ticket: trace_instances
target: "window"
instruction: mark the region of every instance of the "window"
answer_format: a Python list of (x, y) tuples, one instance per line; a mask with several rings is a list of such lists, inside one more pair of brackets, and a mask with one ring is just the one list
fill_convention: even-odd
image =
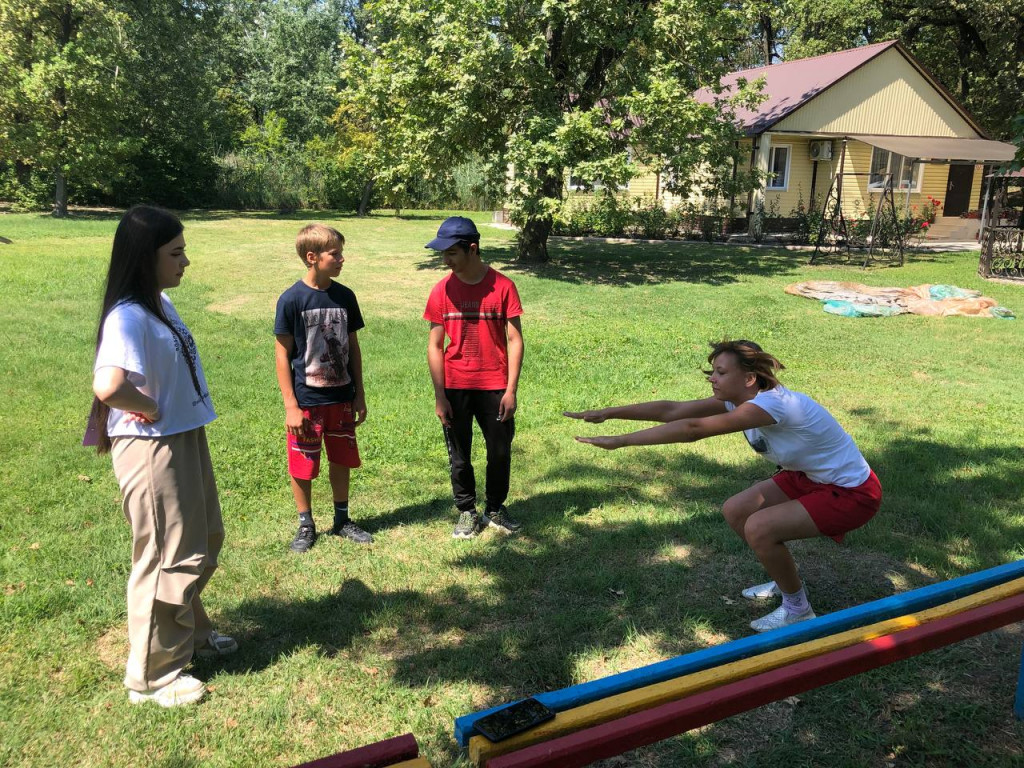
[(907, 157), (878, 148), (874, 146), (872, 154), (869, 182), (869, 189), (878, 190), (884, 187), (887, 174), (892, 173), (892, 185), (894, 189), (908, 190), (916, 192), (920, 191), (923, 166), (920, 162), (915, 163), (912, 158)]
[(769, 161), (769, 178), (767, 184), (767, 189), (778, 190), (786, 190), (788, 186), (790, 165), (791, 146), (779, 145), (771, 147)]

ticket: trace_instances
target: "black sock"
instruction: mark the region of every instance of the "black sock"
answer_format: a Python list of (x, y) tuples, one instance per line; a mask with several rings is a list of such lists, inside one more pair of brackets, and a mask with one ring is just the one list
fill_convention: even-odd
[(299, 512), (299, 522), (300, 526), (306, 526), (315, 528), (315, 525), (311, 510), (307, 511)]
[(334, 528), (339, 529), (350, 521), (349, 516), (349, 508), (348, 501), (334, 501)]

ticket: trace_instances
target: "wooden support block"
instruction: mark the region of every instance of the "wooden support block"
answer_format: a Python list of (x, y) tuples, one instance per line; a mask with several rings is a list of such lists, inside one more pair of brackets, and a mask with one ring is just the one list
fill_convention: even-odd
[(431, 768), (431, 765), (427, 759), (423, 757), (418, 757), (414, 759), (389, 765), (387, 768)]
[(893, 634), (877, 638), (716, 688), (676, 701), (489, 760), (486, 768), (575, 768), (680, 734), (697, 727), (888, 664), (908, 658), (1024, 619), (1024, 593)]
[[(803, 642), (933, 607), (1024, 576), (1024, 559), (990, 569), (878, 600), (767, 633), (747, 637), (619, 674), (580, 684), (556, 691), (538, 693), (533, 696), (554, 711), (560, 712), (627, 691), (654, 684)], [(503, 705), (461, 716), (455, 720), (454, 736), (460, 746), (466, 746), (471, 736), (477, 733), (475, 721), (508, 705)]]
[(344, 752), (299, 765), (294, 768), (385, 768), (418, 757), (419, 748), (414, 736), (410, 733)]
[(760, 655), (657, 684), (629, 691), (559, 713), (554, 719), (500, 742), (492, 742), (481, 735), (472, 736), (469, 743), (469, 756), (473, 765), (482, 766), (487, 760), (534, 744), (617, 719), (621, 717), (774, 669), (953, 615), (1016, 595), (1024, 593), (1024, 577), (937, 607)]

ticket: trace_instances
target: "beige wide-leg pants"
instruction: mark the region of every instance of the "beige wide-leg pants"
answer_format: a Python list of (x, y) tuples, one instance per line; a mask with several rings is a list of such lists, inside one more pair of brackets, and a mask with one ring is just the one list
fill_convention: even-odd
[(133, 690), (147, 691), (162, 687), (176, 678), (192, 657), (195, 644), (204, 642), (212, 629), (199, 595), (214, 571), (224, 537), (219, 501), (204, 427), (186, 432), (157, 438), (114, 437), (111, 451), (113, 465), (123, 498), (123, 509), (133, 531), (132, 568), (127, 587), (127, 606), (130, 649), (124, 685)]

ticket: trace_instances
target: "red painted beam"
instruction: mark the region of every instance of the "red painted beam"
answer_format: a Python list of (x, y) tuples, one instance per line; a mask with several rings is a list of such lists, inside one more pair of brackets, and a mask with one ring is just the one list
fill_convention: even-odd
[(410, 733), (388, 739), (369, 745), (302, 764), (294, 768), (381, 768), (418, 757), (420, 752), (415, 737)]
[(1024, 619), (1024, 593), (924, 625), (868, 641), (650, 709), (489, 760), (486, 768), (575, 768), (668, 738), (753, 708), (819, 687), (977, 635)]

